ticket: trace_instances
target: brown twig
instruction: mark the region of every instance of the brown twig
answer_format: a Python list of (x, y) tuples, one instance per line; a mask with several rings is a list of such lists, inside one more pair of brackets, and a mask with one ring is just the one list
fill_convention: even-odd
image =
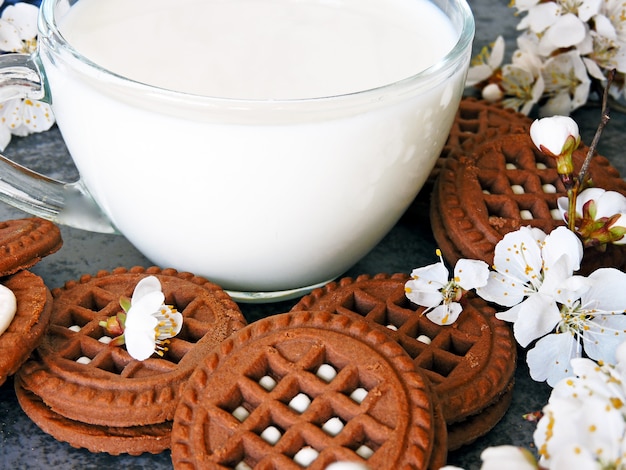
[(594, 155), (602, 133), (606, 125), (610, 119), (610, 111), (608, 103), (609, 99), (609, 89), (612, 83), (616, 73), (615, 68), (608, 73), (607, 79), (607, 83), (604, 89), (602, 101), (602, 110), (600, 122), (589, 148), (588, 152), (578, 175), (578, 187), (581, 188), (584, 184), (589, 165)]

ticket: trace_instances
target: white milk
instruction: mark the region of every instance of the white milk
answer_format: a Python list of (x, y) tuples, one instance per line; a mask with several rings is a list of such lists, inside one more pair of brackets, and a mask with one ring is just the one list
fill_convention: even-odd
[(137, 81), (174, 90), (208, 96), (249, 99), (283, 99), (331, 96), (374, 88), (406, 78), (432, 65), (452, 48), (456, 35), (446, 17), (432, 4), (424, 0), (225, 0), (216, 1), (195, 0), (80, 0), (60, 24), (61, 33), (79, 52), (109, 70)]
[(40, 54), (52, 93), (54, 114), (86, 187), (119, 230), (154, 263), (203, 275), (227, 288), (236, 290), (273, 291), (307, 286), (337, 277), (367, 253), (394, 225), (423, 184), (443, 146), (462, 92), (470, 50), (451, 71), (408, 89), (400, 87), (333, 100), (271, 101), (275, 99), (320, 97), (364, 90), (408, 77), (437, 60), (451, 48), (458, 35), (438, 10), (421, 0), (80, 0), (61, 21), (60, 31), (76, 49), (96, 63), (135, 80), (201, 95), (261, 99), (269, 102), (226, 101), (176, 94), (137, 86), (85, 66), (73, 56), (44, 45)]

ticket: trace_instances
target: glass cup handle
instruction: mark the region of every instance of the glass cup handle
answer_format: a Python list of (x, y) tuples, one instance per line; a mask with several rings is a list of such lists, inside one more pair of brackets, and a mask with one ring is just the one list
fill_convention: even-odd
[[(0, 154), (0, 200), (28, 213), (60, 224), (91, 231), (105, 233), (118, 233), (108, 218), (104, 215), (80, 180), (73, 183), (66, 183), (47, 177), (22, 166)], [(36, 62), (36, 56), (21, 54), (0, 54), (0, 102), (21, 98), (49, 102), (49, 93), (40, 68)]]

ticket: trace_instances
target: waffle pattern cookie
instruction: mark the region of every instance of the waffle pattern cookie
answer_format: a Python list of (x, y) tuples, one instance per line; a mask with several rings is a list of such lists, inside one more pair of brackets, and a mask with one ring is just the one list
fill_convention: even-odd
[[(156, 425), (169, 427), (182, 389), (195, 367), (205, 354), (235, 331), (245, 326), (246, 322), (238, 307), (222, 289), (203, 278), (169, 269), (137, 268), (128, 270), (120, 268), (111, 272), (101, 272), (94, 276), (87, 275), (51, 292), (54, 298), (51, 324), (37, 351), (37, 356), (24, 365), (16, 377), (18, 396), (29, 400), (22, 405), (27, 413), (37, 409), (29, 392), (40, 400), (49, 409), (46, 413), (34, 412), (30, 416), (36, 423), (59, 439), (95, 451), (135, 453), (161, 451), (169, 446), (169, 439), (160, 439), (160, 448), (156, 449), (152, 444), (144, 448), (137, 436), (124, 440), (121, 436), (130, 429)], [(134, 360), (123, 347), (113, 347), (102, 341), (104, 331), (99, 322), (120, 312), (120, 296), (130, 297), (138, 281), (148, 275), (155, 275), (161, 283), (166, 304), (174, 306), (183, 316), (183, 330), (170, 342), (163, 358), (155, 355), (144, 361)], [(74, 429), (77, 434), (54, 432), (55, 427), (47, 425), (55, 414), (58, 418), (56, 423), (63, 422)], [(99, 431), (89, 434), (88, 440), (80, 430), (95, 429), (85, 425), (95, 425)], [(109, 432), (100, 432), (108, 427)], [(124, 446), (116, 443), (127, 442)]]
[(260, 468), (301, 469), (321, 469), (336, 461), (362, 462), (372, 469), (439, 468), (445, 461), (445, 433), (437, 430), (434, 398), (425, 379), (414, 368), (411, 360), (397, 344), (362, 320), (325, 312), (291, 312), (262, 319), (233, 335), (205, 357), (192, 376), (176, 412), (172, 437), (172, 459), (176, 469)]
[[(544, 155), (536, 149), (527, 133), (501, 136), (479, 145), (470, 153), (450, 155), (441, 171), (432, 195), (430, 217), (434, 236), (445, 258), (453, 265), (460, 258), (480, 259), (492, 265), (495, 246), (505, 234), (525, 225), (537, 227), (548, 233), (558, 226), (564, 225), (557, 208), (557, 198), (567, 195), (556, 171), (554, 160)], [(616, 191), (626, 194), (626, 183), (605, 157), (597, 156), (592, 159), (589, 172), (593, 184), (604, 189)], [(588, 249), (583, 260), (582, 272), (589, 272), (600, 266), (626, 269), (626, 248), (611, 244), (604, 254), (595, 249)], [(574, 153), (574, 166), (579, 169), (589, 149), (582, 144)]]
[(495, 311), (478, 297), (468, 297), (459, 319), (453, 325), (443, 326), (435, 324), (422, 314), (424, 309), (413, 304), (406, 298), (404, 286), (409, 276), (402, 274), (391, 275), (380, 274), (375, 276), (363, 275), (355, 279), (345, 278), (315, 290), (295, 305), (294, 310), (332, 311), (352, 318), (364, 318), (379, 331), (383, 332), (404, 348), (412, 359), (416, 367), (428, 377), (441, 404), (444, 417), (448, 425), (448, 445), (450, 450), (454, 450), (488, 432), (504, 415), (511, 401), (516, 359), (516, 348), (514, 339), (508, 326), (503, 322), (495, 318)]
[(31, 267), (38, 263), (42, 258), (59, 250), (62, 245), (62, 239), (59, 228), (53, 223), (37, 217), (18, 219), (0, 222), (0, 276), (6, 276)]

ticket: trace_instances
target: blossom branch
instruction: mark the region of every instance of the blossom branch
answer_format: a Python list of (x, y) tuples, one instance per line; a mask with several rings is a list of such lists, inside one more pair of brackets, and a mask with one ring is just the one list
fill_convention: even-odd
[(616, 70), (612, 69), (607, 76), (607, 83), (605, 87), (603, 95), (601, 117), (600, 122), (591, 143), (587, 154), (578, 176), (579, 185), (583, 186), (590, 163), (594, 155), (602, 133), (610, 119), (610, 111), (608, 103), (609, 94), (609, 90), (615, 76)]

